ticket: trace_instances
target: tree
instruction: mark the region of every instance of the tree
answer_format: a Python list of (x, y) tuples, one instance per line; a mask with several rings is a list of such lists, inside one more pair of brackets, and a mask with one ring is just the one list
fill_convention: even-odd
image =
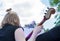
[[(54, 7), (55, 6), (57, 8), (57, 13), (58, 13), (55, 17), (56, 20), (54, 24), (56, 24), (55, 26), (57, 26), (60, 25), (60, 14), (59, 14), (60, 13), (60, 0), (49, 0), (50, 3), (50, 6), (53, 6)], [(58, 13), (59, 12), (59, 13)]]
[(58, 14), (55, 16), (56, 20), (54, 24), (57, 24), (54, 26), (56, 26), (60, 25), (60, 14)]
[(51, 6), (53, 6), (57, 7), (57, 11), (59, 11), (60, 13), (60, 0), (49, 0)]

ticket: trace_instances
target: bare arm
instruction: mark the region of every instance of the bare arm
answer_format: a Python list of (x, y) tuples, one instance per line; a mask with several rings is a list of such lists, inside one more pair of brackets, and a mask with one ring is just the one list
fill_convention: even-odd
[(41, 31), (43, 27), (42, 25), (35, 27), (33, 31), (33, 33), (29, 40), (27, 41), (35, 41), (35, 40), (37, 36)]
[(18, 28), (15, 32), (15, 40), (18, 41), (25, 41), (25, 38), (23, 30), (20, 28)]

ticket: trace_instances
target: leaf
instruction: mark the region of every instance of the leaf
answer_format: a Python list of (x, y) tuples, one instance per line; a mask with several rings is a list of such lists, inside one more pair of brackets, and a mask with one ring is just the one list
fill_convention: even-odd
[(57, 8), (58, 12), (60, 12), (60, 3)]
[(59, 4), (57, 3), (60, 3), (60, 0), (49, 0), (49, 2), (51, 6), (55, 6)]
[(59, 0), (53, 0), (53, 2), (56, 6), (59, 2)]
[(54, 16), (56, 17), (54, 18), (57, 18), (58, 14)]
[(56, 26), (59, 26), (60, 24), (60, 23), (58, 24), (54, 25)]

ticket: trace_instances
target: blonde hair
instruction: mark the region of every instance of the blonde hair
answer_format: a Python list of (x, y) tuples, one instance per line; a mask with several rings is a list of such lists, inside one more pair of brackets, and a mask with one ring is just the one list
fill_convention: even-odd
[(16, 12), (10, 10), (13, 10), (11, 8), (6, 10), (8, 12), (5, 16), (2, 22), (2, 26), (4, 26), (6, 24), (11, 24), (16, 26), (20, 26), (18, 25), (20, 24), (18, 14), (17, 16)]

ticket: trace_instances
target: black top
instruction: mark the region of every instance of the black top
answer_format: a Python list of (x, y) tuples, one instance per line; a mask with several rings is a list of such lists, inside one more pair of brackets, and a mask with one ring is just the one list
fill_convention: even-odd
[(49, 31), (40, 35), (36, 38), (36, 41), (60, 41), (60, 26), (57, 26), (55, 27)]
[(18, 26), (14, 26), (10, 24), (5, 24), (1, 30), (0, 28), (0, 41), (15, 41), (14, 33), (17, 28), (22, 28)]

